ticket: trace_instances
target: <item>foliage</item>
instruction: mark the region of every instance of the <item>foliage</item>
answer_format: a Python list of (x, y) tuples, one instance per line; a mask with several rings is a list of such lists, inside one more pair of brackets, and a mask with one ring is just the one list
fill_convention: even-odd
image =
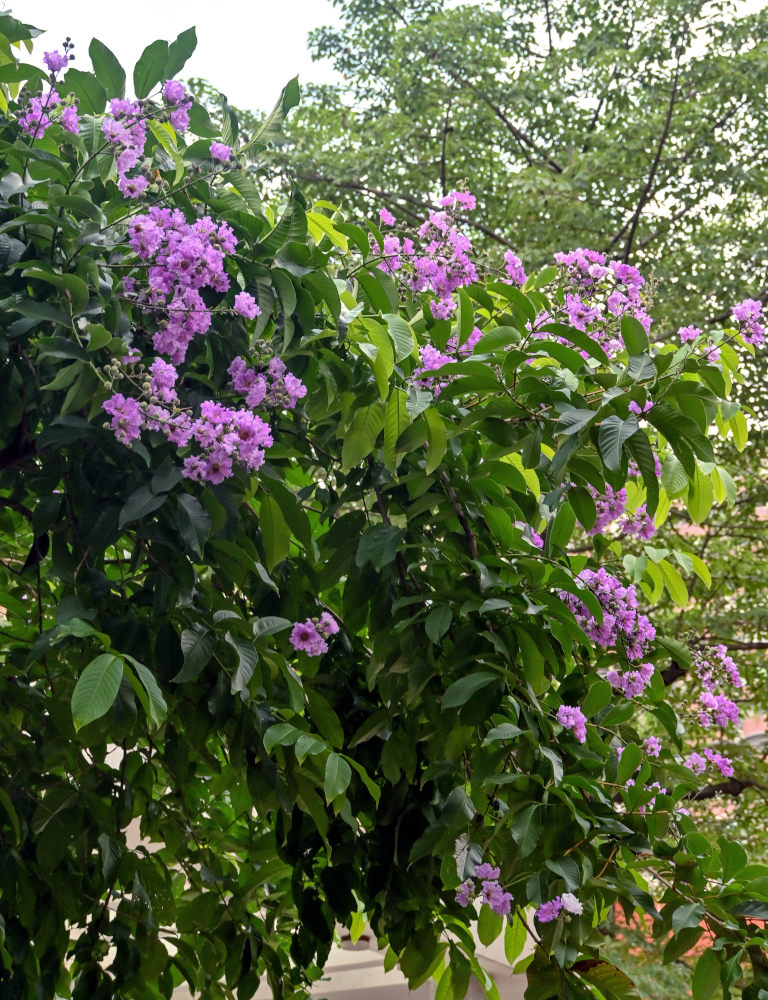
[[(80, 104), (38, 90), (47, 74), (18, 59), (10, 43), (31, 40), (35, 31), (1, 15), (2, 284), (0, 494), (4, 531), (0, 585), (3, 713), (0, 767), (0, 985), (3, 997), (164, 998), (184, 979), (204, 997), (250, 997), (265, 977), (274, 996), (301, 997), (320, 974), (337, 923), (356, 929), (366, 919), (413, 986), (439, 976), (441, 997), (462, 997), (473, 974), (493, 999), (496, 989), (474, 958), (475, 907), (462, 905), (484, 873), (506, 890), (478, 918), (481, 940), (504, 936), (508, 959), (529, 976), (529, 997), (635, 997), (630, 979), (604, 958), (600, 924), (616, 905), (648, 915), (667, 948), (689, 950), (700, 937), (712, 943), (693, 978), (695, 1000), (738, 989), (751, 965), (749, 999), (761, 996), (768, 871), (727, 838), (712, 845), (683, 810), (698, 781), (681, 757), (687, 716), (672, 710), (658, 669), (643, 696), (626, 700), (603, 677), (636, 661), (621, 637), (661, 668), (687, 650), (650, 626), (641, 611), (610, 642), (595, 637), (609, 622), (583, 572), (600, 569), (602, 550), (575, 552), (576, 521), (592, 526), (596, 495), (625, 486), (659, 518), (670, 500), (654, 469), (654, 451), (672, 463), (688, 492), (725, 489), (707, 433), (717, 416), (725, 433), (739, 434), (739, 406), (727, 401), (745, 345), (736, 329), (684, 344), (649, 345), (639, 275), (606, 270), (605, 281), (636, 290), (631, 308), (581, 324), (569, 320), (575, 287), (589, 299), (580, 267), (563, 264), (512, 284), (502, 269), (479, 269), (454, 216), (471, 198), (454, 196), (423, 232), (382, 236), (375, 222), (349, 222), (325, 202), (308, 205), (295, 189), (275, 212), (241, 164), (273, 138), (298, 94), (290, 83), (262, 132), (239, 148), (236, 116), (225, 113), (221, 134), (174, 80), (194, 46), (194, 32), (147, 47), (132, 76), (141, 105), (122, 101), (126, 74), (103, 42), (91, 43), (94, 74), (68, 69), (61, 88)], [(641, 583), (680, 593), (674, 562), (663, 556), (631, 569)], [(659, 758), (642, 749), (651, 729), (665, 742)], [(528, 935), (537, 943), (531, 959), (517, 961)]]
[(314, 196), (332, 199), (359, 213), (385, 201), (403, 217), (418, 219), (431, 199), (471, 178), (482, 211), (469, 223), (480, 246), (510, 246), (535, 268), (547, 264), (553, 252), (587, 245), (651, 270), (658, 285), (658, 314), (666, 328), (726, 315), (733, 301), (766, 290), (764, 224), (767, 181), (762, 153), (768, 144), (763, 108), (767, 74), (766, 10), (744, 14), (738, 4), (656, 0), (617, 4), (603, 0), (515, 0), (447, 5), (437, 0), (336, 0), (342, 25), (317, 29), (310, 38), (316, 56), (332, 59), (343, 80), (336, 86), (313, 87), (291, 124), (282, 164)]

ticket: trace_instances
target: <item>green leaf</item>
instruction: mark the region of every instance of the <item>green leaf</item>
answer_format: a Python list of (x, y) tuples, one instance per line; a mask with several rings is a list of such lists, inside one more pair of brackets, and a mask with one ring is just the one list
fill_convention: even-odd
[(330, 753), (326, 761), (324, 777), (324, 792), (326, 800), (329, 803), (345, 792), (351, 782), (351, 769), (349, 763), (340, 754)]
[(443, 605), (433, 609), (427, 617), (425, 624), (425, 629), (429, 638), (433, 644), (438, 645), (440, 641), (450, 627), (453, 617), (453, 613), (449, 606)]
[(361, 407), (356, 410), (349, 430), (343, 439), (342, 452), (342, 465), (344, 469), (349, 469), (358, 465), (373, 451), (380, 431), (384, 425), (385, 415), (385, 407), (380, 403), (374, 403), (368, 406)]
[(701, 954), (696, 963), (692, 979), (692, 990), (693, 1000), (710, 1000), (720, 987), (720, 975), (721, 963), (717, 952), (709, 947)]
[(592, 717), (611, 702), (613, 695), (613, 690), (608, 682), (597, 678), (590, 686), (588, 693), (581, 706), (583, 712), (588, 718)]
[(632, 743), (624, 747), (622, 754), (617, 767), (617, 780), (622, 784), (635, 774), (641, 763), (643, 756), (643, 750), (636, 744)]
[(528, 935), (525, 925), (519, 915), (516, 912), (511, 922), (506, 924), (504, 938), (504, 950), (506, 959), (511, 967), (517, 958), (521, 953), (526, 943)]
[(684, 609), (687, 607), (689, 599), (687, 590), (684, 582), (680, 574), (667, 559), (663, 559), (657, 563), (668, 591), (673, 600), (680, 608)]
[(603, 420), (600, 426), (598, 437), (599, 450), (607, 468), (613, 471), (619, 471), (622, 464), (623, 445), (629, 438), (639, 430), (636, 417), (633, 415), (623, 420), (618, 416), (613, 414)]
[(257, 667), (259, 658), (258, 652), (252, 643), (227, 635), (227, 641), (236, 651), (238, 658), (238, 665), (232, 677), (230, 691), (233, 695), (248, 692), (248, 686)]
[(196, 32), (193, 26), (180, 33), (177, 37), (168, 47), (168, 52), (161, 79), (177, 77), (196, 48), (197, 42)]
[(427, 438), (428, 442), (428, 448), (425, 463), (425, 472), (428, 476), (438, 468), (446, 452), (447, 446), (447, 433), (444, 419), (437, 410), (431, 407), (424, 411), (424, 415), (428, 428)]
[(575, 526), (576, 518), (573, 509), (567, 500), (562, 500), (555, 516), (549, 528), (548, 537), (548, 544), (550, 548), (555, 547), (565, 548), (569, 542)]
[(478, 920), (477, 931), (480, 942), (487, 947), (498, 938), (504, 924), (503, 917), (495, 913), (488, 904), (486, 904), (481, 907)]
[(442, 698), (442, 710), (460, 707), (464, 705), (471, 697), (484, 688), (500, 684), (501, 679), (498, 674), (485, 671), (478, 671), (459, 679), (449, 686)]
[(387, 324), (388, 329), (394, 345), (396, 361), (399, 362), (416, 352), (416, 342), (410, 325), (399, 315), (388, 313), (383, 316)]
[(73, 91), (78, 101), (78, 113), (92, 115), (101, 114), (105, 108), (107, 97), (105, 89), (94, 74), (73, 68), (71, 68), (65, 73), (63, 93)]
[(708, 516), (712, 506), (714, 497), (713, 485), (710, 476), (703, 473), (697, 464), (694, 477), (689, 484), (685, 504), (692, 519), (696, 523), (703, 523)]
[(210, 515), (197, 498), (185, 493), (179, 496), (177, 501), (179, 532), (182, 538), (190, 548), (198, 557), (202, 558), (203, 548), (211, 532), (212, 523)]
[(640, 996), (634, 984), (625, 973), (607, 961), (596, 959), (587, 959), (577, 962), (572, 966), (572, 970), (587, 982), (596, 987), (600, 994), (607, 1000), (640, 1000)]
[(262, 497), (260, 512), (260, 525), (266, 560), (267, 569), (271, 572), (274, 567), (284, 560), (290, 550), (290, 541), (291, 533), (288, 525), (277, 502), (272, 496), (267, 494)]
[(581, 883), (579, 867), (571, 858), (564, 857), (559, 859), (548, 859), (545, 863), (547, 868), (556, 875), (564, 880), (568, 891), (575, 892), (579, 889)]
[(704, 915), (705, 911), (704, 907), (698, 903), (693, 902), (691, 903), (686, 903), (676, 908), (672, 916), (672, 928), (674, 933), (677, 934), (685, 928), (697, 926), (700, 922)]
[(135, 66), (133, 75), (134, 89), (137, 98), (142, 99), (148, 96), (151, 90), (166, 77), (166, 65), (169, 60), (169, 50), (168, 43), (163, 40), (156, 40), (146, 47)]
[(148, 486), (141, 486), (128, 497), (119, 515), (119, 527), (122, 528), (127, 524), (145, 517), (161, 507), (167, 499), (167, 494), (154, 495)]
[(640, 322), (634, 317), (626, 313), (622, 316), (621, 323), (621, 336), (628, 353), (635, 356), (640, 355), (648, 349), (649, 345), (648, 337), (644, 328)]
[(356, 564), (361, 567), (368, 561), (378, 570), (394, 561), (398, 549), (405, 535), (405, 531), (389, 524), (377, 524), (365, 531), (361, 537), (357, 550), (356, 559)]
[(183, 630), (180, 641), (184, 659), (182, 668), (173, 678), (173, 682), (180, 683), (195, 679), (201, 672), (210, 660), (216, 645), (216, 638), (205, 625), (196, 622), (191, 628)]
[(152, 723), (155, 727), (159, 727), (165, 719), (167, 714), (167, 705), (154, 675), (146, 666), (130, 656), (124, 657), (134, 672), (147, 696), (147, 703), (145, 707)]
[(518, 846), (520, 858), (526, 858), (538, 845), (541, 831), (540, 804), (534, 803), (526, 807), (515, 815), (510, 826), (510, 832)]
[(407, 393), (401, 389), (394, 389), (388, 399), (385, 413), (383, 455), (384, 464), (390, 472), (395, 473), (397, 468), (396, 442), (410, 422), (407, 407)]
[(123, 98), (125, 93), (125, 86), (126, 76), (125, 71), (111, 50), (98, 39), (93, 38), (88, 50), (96, 77), (103, 88), (107, 98)]
[(98, 656), (89, 663), (77, 681), (71, 700), (71, 708), (75, 729), (79, 730), (87, 724), (104, 715), (114, 703), (123, 675), (123, 659), (113, 654), (106, 653)]
[(300, 103), (300, 89), (297, 76), (291, 79), (283, 89), (276, 104), (244, 149), (256, 144), (265, 146), (270, 142), (280, 137), (282, 133), (282, 125), (288, 113)]

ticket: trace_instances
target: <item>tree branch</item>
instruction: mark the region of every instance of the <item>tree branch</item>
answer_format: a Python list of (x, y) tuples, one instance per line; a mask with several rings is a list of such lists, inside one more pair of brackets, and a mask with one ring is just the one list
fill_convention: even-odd
[(628, 262), (642, 211), (650, 197), (654, 181), (661, 159), (662, 152), (667, 140), (673, 116), (678, 84), (680, 68), (680, 55), (678, 54), (673, 78), (672, 87), (664, 124), (658, 143), (654, 159), (645, 185), (630, 223), (622, 258), (624, 262)]
[(686, 797), (691, 800), (708, 800), (716, 797), (720, 795), (727, 795), (737, 797), (745, 790), (749, 788), (762, 788), (763, 786), (758, 782), (751, 779), (742, 780), (734, 777), (722, 782), (705, 786), (697, 790), (690, 792)]

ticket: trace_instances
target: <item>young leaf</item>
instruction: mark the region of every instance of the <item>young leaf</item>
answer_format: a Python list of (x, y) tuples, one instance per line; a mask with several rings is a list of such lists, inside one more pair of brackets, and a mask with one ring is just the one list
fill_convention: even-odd
[(88, 664), (78, 680), (71, 698), (71, 708), (76, 731), (105, 714), (112, 705), (117, 695), (123, 675), (123, 659), (113, 654), (105, 653), (98, 656)]

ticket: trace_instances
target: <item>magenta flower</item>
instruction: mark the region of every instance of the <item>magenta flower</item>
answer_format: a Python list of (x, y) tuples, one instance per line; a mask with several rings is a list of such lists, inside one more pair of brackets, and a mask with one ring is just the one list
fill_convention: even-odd
[(662, 746), (661, 742), (656, 736), (650, 736), (644, 740), (644, 748), (647, 755), (658, 759)]
[(217, 141), (212, 141), (210, 147), (210, 154), (213, 159), (223, 162), (227, 162), (231, 159), (232, 151), (232, 147)]
[(138, 402), (131, 398), (126, 398), (122, 393), (116, 393), (102, 404), (103, 408), (111, 417), (111, 429), (120, 443), (127, 445), (132, 441), (140, 437), (141, 429), (141, 413)]
[(567, 705), (563, 705), (559, 707), (556, 718), (558, 723), (565, 729), (572, 730), (575, 737), (581, 743), (586, 742), (586, 717), (582, 711), (577, 707)]
[(235, 296), (234, 303), (234, 308), (237, 313), (247, 319), (253, 319), (259, 315), (261, 311), (253, 296), (246, 292), (240, 292)]
[(181, 81), (168, 79), (165, 82), (162, 93), (165, 100), (170, 104), (179, 104), (186, 98), (186, 87)]
[(326, 642), (318, 632), (315, 623), (309, 618), (303, 623), (295, 622), (290, 637), (290, 641), (294, 649), (298, 652), (304, 652), (311, 656), (318, 656), (328, 652), (328, 646)]
[(118, 188), (127, 198), (134, 199), (141, 196), (148, 186), (148, 181), (142, 174), (135, 177), (128, 177), (124, 175), (118, 179)]
[(379, 215), (381, 223), (385, 224), (390, 226), (395, 225), (396, 220), (394, 215), (385, 208), (379, 209)]
[(68, 65), (69, 59), (68, 55), (60, 53), (57, 51), (44, 52), (43, 60), (48, 69), (53, 73), (58, 72), (63, 69)]

